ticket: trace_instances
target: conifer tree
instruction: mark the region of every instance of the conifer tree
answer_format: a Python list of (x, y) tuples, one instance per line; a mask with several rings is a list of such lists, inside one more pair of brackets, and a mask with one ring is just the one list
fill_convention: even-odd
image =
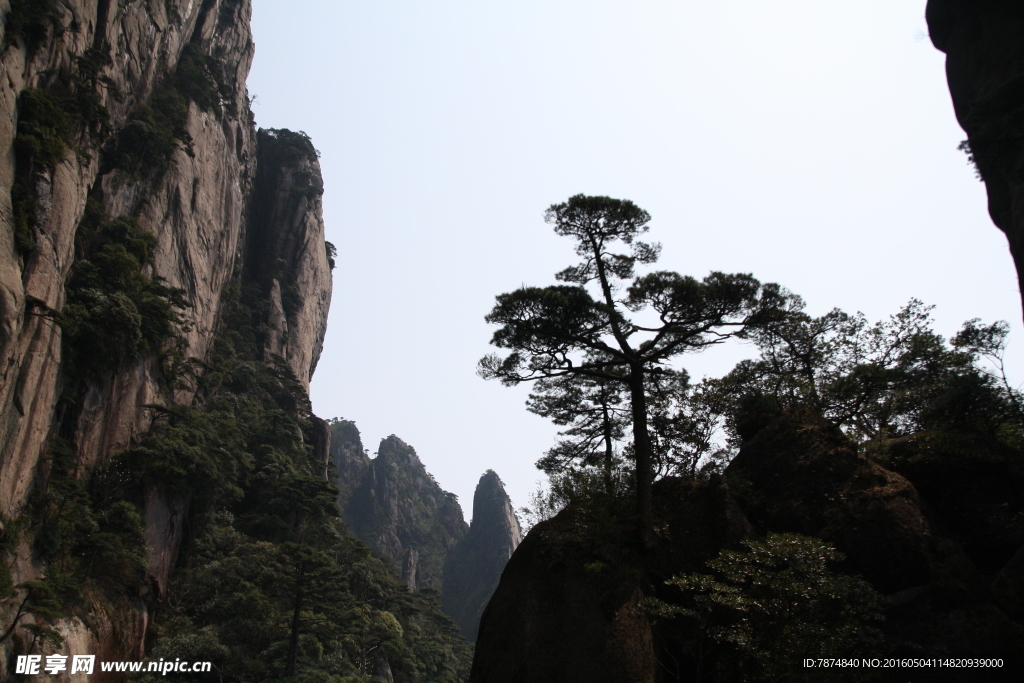
[(489, 354), (480, 361), (478, 371), (483, 378), (498, 379), (507, 385), (571, 376), (622, 384), (628, 392), (636, 471), (637, 512), (641, 542), (646, 546), (652, 545), (652, 443), (648, 425), (647, 387), (651, 377), (669, 361), (683, 353), (699, 351), (779, 318), (789, 295), (776, 284), (763, 284), (748, 274), (712, 273), (701, 281), (666, 270), (637, 276), (636, 266), (655, 263), (661, 246), (637, 239), (648, 230), (649, 214), (628, 200), (578, 195), (548, 208), (545, 218), (557, 234), (571, 238), (582, 261), (555, 275), (564, 284), (541, 287), (525, 287), (499, 296), (486, 321), (500, 326), (491, 339), (494, 346), (511, 351), (508, 355)]

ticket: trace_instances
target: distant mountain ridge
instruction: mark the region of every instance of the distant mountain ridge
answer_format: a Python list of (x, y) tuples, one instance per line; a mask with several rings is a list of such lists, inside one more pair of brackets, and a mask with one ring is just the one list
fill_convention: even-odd
[(457, 496), (442, 489), (420, 461), (414, 449), (394, 434), (382, 440), (373, 459), (365, 451), (359, 431), (352, 420), (330, 420), (330, 459), (334, 468), (342, 518), (356, 537), (392, 561), (404, 584), (412, 591), (427, 589), (441, 593), (445, 609), (470, 641), (475, 637), (481, 613), (497, 584), (507, 560), (521, 540), (521, 530), (512, 505), (497, 474), (491, 469), (483, 474), (474, 495), (473, 525), (466, 524)]
[(442, 489), (424, 467), (413, 448), (394, 435), (382, 439), (375, 458), (369, 458), (364, 451), (358, 430), (352, 422), (342, 420), (331, 423), (331, 459), (338, 474), (339, 506), (343, 519), (355, 536), (371, 547), (392, 560), (411, 590), (430, 588), (440, 591), (444, 560), (448, 552), (469, 530), (456, 497)]

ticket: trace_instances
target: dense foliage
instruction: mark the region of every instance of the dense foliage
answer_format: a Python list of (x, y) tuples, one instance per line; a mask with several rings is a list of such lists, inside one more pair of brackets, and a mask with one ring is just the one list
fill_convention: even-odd
[[(338, 518), (337, 495), (325, 461), (313, 457), (316, 432), (307, 394), (282, 358), (265, 358), (268, 304), (256, 285), (236, 281), (223, 292), (220, 329), (210, 358), (184, 357), (186, 293), (151, 275), (157, 240), (133, 215), (107, 216), (101, 202), (89, 199), (75, 235), (75, 259), (64, 284), (64, 306), (58, 311), (29, 296), (26, 313), (43, 317), (62, 328), (62, 392), (46, 457), (40, 464), (36, 489), (19, 517), (0, 520), (0, 600), (9, 601), (14, 619), (0, 625), (0, 642), (28, 633), (30, 651), (42, 643), (58, 647), (62, 636), (46, 623), (75, 614), (93, 628), (112, 628), (112, 646), (125, 648), (139, 634), (122, 617), (137, 613), (140, 596), (150, 613), (149, 655), (214, 661), (213, 681), (367, 681), (389, 669), (395, 681), (462, 681), (467, 677), (472, 649), (442, 612), (436, 591), (408, 592), (394, 576), (394, 568), (352, 538)], [(138, 183), (136, 209), (162, 177), (179, 149), (192, 154), (187, 122), (191, 104), (218, 117), (235, 115), (236, 83), (221, 59), (203, 53), (196, 44), (186, 47), (174, 72), (164, 77), (113, 138), (104, 98), (122, 98), (105, 71), (110, 64), (109, 46), (97, 45), (76, 58), (68, 70), (44, 74), (43, 87), (23, 89), (17, 102), (16, 169), (12, 192), (17, 249), (27, 259), (35, 252), (44, 204), (39, 194), (63, 162), (101, 152), (101, 176), (117, 170), (117, 182)], [(165, 404), (145, 406), (155, 415), (152, 431), (95, 469), (81, 462), (73, 436), (87, 397), (103, 390), (133, 362), (158, 358)], [(12, 0), (5, 26), (7, 41), (36, 50), (65, 10), (54, 0)], [(145, 540), (145, 514), (154, 509), (173, 515), (186, 531), (169, 588), (151, 567)], [(6, 559), (26, 541), (44, 570), (41, 579), (14, 585)], [(274, 131), (292, 163), (318, 155), (306, 134)], [(219, 26), (226, 29), (241, 3), (229, 0), (220, 4)], [(299, 193), (323, 193), (318, 177), (300, 176)], [(175, 390), (186, 387), (195, 394), (189, 405), (174, 404)], [(337, 252), (329, 242), (324, 249), (332, 269)]]
[(462, 681), (467, 673), (470, 655), (468, 644), (459, 637), (453, 624), (441, 613), (438, 598), (433, 592), (408, 593), (393, 577), (392, 569), (352, 538), (336, 520), (307, 526), (300, 542), (259, 540), (236, 529), (240, 524), (225, 512), (214, 515), (196, 546), (188, 567), (174, 586), (158, 623), (158, 637), (149, 657), (179, 657), (213, 661), (218, 671), (209, 680), (252, 681), (282, 680), (317, 681), (367, 681), (387, 666), (399, 681)]
[(57, 26), (61, 17), (59, 0), (11, 0), (10, 9), (5, 22), (5, 38), (23, 44), (29, 56), (33, 55), (46, 39), (51, 28)]
[[(863, 314), (851, 315), (837, 309), (816, 318), (806, 314), (802, 300), (790, 295), (786, 315), (771, 324), (749, 329), (748, 337), (760, 355), (741, 362), (726, 376), (691, 384), (683, 370), (652, 374), (647, 393), (656, 476), (693, 476), (722, 469), (742, 443), (784, 412), (818, 414), (841, 428), (869, 456), (909, 477), (970, 547), (979, 544), (979, 532), (969, 533), (968, 528), (1001, 528), (991, 562), (1004, 561), (1024, 539), (1024, 511), (1011, 491), (1024, 483), (1024, 398), (1006, 377), (1003, 358), (1008, 326), (1001, 322), (986, 325), (977, 320), (969, 321), (948, 341), (933, 330), (929, 307), (914, 299), (889, 319), (870, 324)], [(613, 452), (616, 473), (629, 473), (632, 461), (631, 431), (622, 410), (623, 392), (608, 382), (559, 379), (539, 381), (527, 407), (571, 428), (537, 465), (551, 477), (550, 493), (533, 500), (533, 507), (551, 513), (599, 484), (594, 467)], [(987, 516), (1000, 524), (977, 524)], [(612, 435), (612, 451), (604, 435)]]
[(38, 176), (51, 171), (71, 150), (85, 157), (89, 147), (102, 142), (109, 134), (109, 113), (101, 101), (100, 90), (105, 88), (116, 98), (121, 96), (110, 79), (101, 75), (102, 69), (110, 63), (110, 56), (101, 50), (91, 48), (75, 59), (73, 68), (64, 70), (48, 89), (26, 88), (20, 94), (18, 100), (18, 123), (14, 145), (16, 157), (15, 177), (11, 190), (16, 246), (22, 253), (31, 254), (36, 250), (35, 237), (40, 206), (36, 188)]
[[(71, 151), (87, 157), (91, 148), (103, 148), (104, 169), (116, 169), (129, 181), (158, 182), (168, 168), (174, 153), (181, 148), (191, 155), (191, 137), (187, 130), (189, 102), (220, 117), (224, 112), (235, 116), (234, 86), (222, 61), (201, 52), (196, 45), (189, 45), (185, 50), (174, 73), (162, 80), (146, 102), (136, 107), (114, 139), (109, 141), (111, 133), (109, 112), (103, 103), (103, 92), (117, 101), (123, 97), (113, 80), (102, 73), (111, 63), (110, 50), (103, 46), (90, 48), (75, 59), (72, 67), (58, 74), (45, 89), (25, 88), (18, 98), (18, 126), (15, 141), (16, 175), (11, 189), (17, 249), (24, 254), (35, 253), (40, 205), (36, 187), (38, 178), (55, 167)], [(57, 16), (57, 3), (50, 0), (27, 2), (13, 2), (7, 26), (12, 36), (20, 36), (31, 48), (44, 38), (50, 22)]]
[[(764, 540), (744, 541), (745, 550), (724, 550), (707, 564), (710, 574), (691, 573), (677, 576), (666, 582), (677, 589), (670, 601), (648, 600), (647, 605), (655, 617), (681, 619), (698, 634), (695, 679), (705, 681), (770, 681), (821, 680), (821, 672), (803, 667), (803, 658), (850, 658), (881, 650), (882, 599), (865, 580), (832, 571), (830, 566), (841, 559), (841, 555), (819, 539), (793, 534), (768, 534)], [(836, 669), (828, 680), (862, 680), (863, 672)]]
[[(658, 584), (680, 565), (656, 566), (643, 590), (657, 626), (653, 629), (658, 663), (672, 673), (712, 681), (818, 680), (821, 672), (802, 668), (802, 657), (855, 657), (865, 652), (937, 653), (1011, 653), (1019, 649), (1018, 607), (1001, 592), (1024, 540), (1024, 397), (1008, 379), (1003, 359), (1008, 325), (970, 320), (948, 340), (935, 331), (929, 307), (916, 300), (877, 324), (839, 310), (812, 317), (798, 296), (779, 291), (777, 315), (744, 329), (757, 354), (722, 377), (691, 383), (684, 369), (663, 366), (646, 373), (643, 395), (654, 477), (684, 477), (663, 482), (670, 489), (707, 477), (707, 486), (720, 488), (738, 520), (754, 525), (740, 534), (767, 534), (741, 550), (719, 540), (707, 572), (680, 574), (665, 587)], [(527, 407), (564, 428), (557, 443), (537, 464), (549, 477), (549, 489), (538, 491), (526, 512), (532, 523), (570, 509), (544, 529), (577, 527), (583, 510), (611, 510), (601, 528), (611, 529), (632, 492), (628, 483), (639, 462), (635, 410), (637, 391), (627, 392), (617, 378), (566, 372), (537, 380)], [(512, 368), (525, 374), (549, 367), (596, 367), (604, 363), (603, 348), (586, 355), (566, 353), (576, 342), (568, 338), (560, 350), (537, 341), (560, 323), (556, 314), (587, 309), (549, 305), (562, 291), (514, 311), (501, 331), (520, 345), (507, 362), (489, 366), (496, 374)], [(659, 517), (660, 550), (670, 552), (715, 532), (715, 519), (699, 511), (686, 521), (686, 534), (672, 537), (670, 524)], [(828, 680), (871, 680), (874, 672), (836, 669)], [(693, 501), (681, 500), (661, 513), (683, 510)], [(779, 535), (769, 532), (799, 532), (828, 539)], [(622, 323), (624, 330), (640, 333), (642, 323)], [(575, 318), (599, 327), (598, 316)], [(587, 338), (591, 328), (577, 327), (577, 338)], [(631, 290), (623, 287), (618, 297), (627, 303)], [(883, 604), (875, 590), (891, 594)]]
[(452, 623), (441, 612), (436, 594), (409, 594), (394, 577), (394, 569), (350, 537), (338, 518), (335, 489), (324, 477), (325, 463), (313, 461), (308, 398), (285, 364), (258, 361), (259, 316), (244, 302), (254, 293), (233, 289), (212, 361), (200, 380), (200, 404), (188, 409), (169, 409), (165, 426), (119, 458), (117, 466), (141, 488), (162, 487), (166, 495), (189, 499), (199, 530), (185, 567), (158, 608), (153, 659), (170, 654), (214, 661), (216, 670), (209, 680), (242, 681), (295, 680), (322, 681), (363, 681), (388, 665), (398, 681), (459, 681), (468, 670), (470, 651)]
[[(396, 681), (462, 681), (467, 674), (472, 650), (442, 611), (436, 591), (407, 592), (391, 566), (352, 538), (338, 518), (335, 487), (326, 479), (326, 463), (313, 459), (314, 432), (306, 393), (283, 360), (262, 361), (262, 318), (255, 288), (233, 285), (227, 289), (222, 330), (208, 364), (180, 363), (178, 381), (191, 383), (198, 393), (192, 406), (153, 406), (159, 416), (152, 432), (85, 479), (69, 445), (56, 438), (51, 449), (48, 478), (34, 495), (24, 520), (46, 572), (42, 580), (19, 585), (21, 608), (9, 629), (30, 628), (35, 638), (59, 642), (59, 634), (45, 626), (25, 625), (22, 614), (35, 614), (48, 620), (66, 614), (85, 614), (94, 600), (126, 608), (135, 595), (150, 593), (153, 620), (150, 657), (188, 657), (215, 663), (209, 681), (365, 681), (389, 667)], [(187, 512), (194, 535), (182, 551), (183, 562), (163, 600), (148, 585), (142, 511), (153, 497)], [(116, 244), (118, 252), (139, 255), (151, 246), (146, 236), (133, 233), (127, 219), (117, 228), (101, 222), (99, 232), (85, 231), (95, 251)], [(89, 345), (87, 334), (68, 334), (69, 344)], [(18, 526), (8, 523), (4, 533), (16, 534)], [(14, 587), (0, 586), (9, 597)]]
[(174, 342), (185, 325), (181, 313), (188, 305), (184, 291), (165, 285), (162, 278), (145, 275), (143, 269), (151, 263), (157, 238), (142, 229), (136, 218), (124, 216), (108, 220), (99, 202), (90, 199), (76, 235), (77, 258), (69, 274), (65, 287), (66, 301), (64, 308), (53, 317), (62, 326), (64, 345), (64, 373), (71, 391), (78, 389), (77, 381), (101, 381), (125, 362), (147, 355), (163, 355), (168, 364), (168, 373), (183, 359)]
[(115, 168), (129, 181), (147, 181), (153, 184), (161, 179), (169, 166), (174, 153), (180, 148), (192, 156), (192, 139), (187, 130), (189, 103), (194, 103), (200, 110), (214, 113), (219, 119), (225, 112), (231, 116), (238, 114), (234, 99), (235, 86), (223, 61), (202, 52), (196, 44), (189, 44), (183, 53), (173, 74), (162, 80), (154, 90), (148, 101), (135, 109), (107, 150), (106, 162), (111, 168)]

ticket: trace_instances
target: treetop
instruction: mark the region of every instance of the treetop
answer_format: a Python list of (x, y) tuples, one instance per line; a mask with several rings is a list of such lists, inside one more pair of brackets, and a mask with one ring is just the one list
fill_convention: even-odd
[[(622, 279), (633, 278), (635, 263), (651, 264), (659, 258), (660, 244), (636, 241), (637, 236), (647, 232), (650, 215), (630, 201), (600, 196), (593, 197), (580, 194), (572, 197), (566, 202), (550, 206), (545, 213), (545, 221), (553, 225), (556, 234), (574, 238), (576, 242), (575, 252), (586, 259), (581, 263), (565, 269), (555, 276), (558, 280), (580, 284), (585, 284), (601, 277), (600, 268), (606, 274)], [(629, 254), (613, 253), (608, 251), (616, 241), (632, 247)]]

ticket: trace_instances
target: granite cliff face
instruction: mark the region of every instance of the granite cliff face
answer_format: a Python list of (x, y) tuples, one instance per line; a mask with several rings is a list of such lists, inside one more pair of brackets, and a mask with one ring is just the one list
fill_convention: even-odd
[[(331, 284), (321, 211), (322, 184), (315, 151), (306, 137), (284, 131), (256, 131), (244, 84), (255, 52), (249, 29), (249, 0), (175, 0), (127, 3), (104, 0), (0, 0), (0, 13), (5, 17), (0, 58), (0, 349), (0, 518), (6, 525), (23, 513), (31, 493), (45, 482), (55, 437), (66, 445), (81, 479), (149, 431), (157, 415), (153, 405), (189, 405), (220, 328), (228, 285), (263, 298), (266, 361), (280, 357), (306, 390), (324, 339)], [(90, 230), (111, 234), (114, 223), (134, 234), (145, 280), (178, 292), (182, 299), (170, 346), (145, 343), (147, 314), (120, 295), (105, 298), (94, 289), (81, 288), (78, 295), (121, 304), (119, 311), (143, 326), (132, 348), (102, 372), (70, 374), (67, 347), (69, 281), (83, 277), (73, 269), (85, 259)], [(143, 503), (152, 580), (158, 593), (165, 587), (187, 524), (188, 501), (153, 488)], [(60, 626), (69, 643), (93, 643), (78, 650), (139, 659), (147, 617), (141, 600), (131, 608), (135, 625), (112, 641), (109, 630), (72, 619)], [(44, 569), (25, 540), (11, 551), (13, 584), (38, 578)], [(168, 371), (175, 359), (195, 369), (179, 376)]]
[(1014, 0), (928, 0), (926, 15), (933, 45), (947, 55), (946, 74), (957, 120), (967, 133), (970, 153), (987, 188), (990, 215), (995, 225), (1006, 234), (1017, 269), (1019, 280), (1024, 287), (1024, 5)]
[[(254, 51), (248, 31), (248, 5), (239, 5), (237, 16), (221, 24), (215, 8), (186, 2), (172, 18), (161, 3), (134, 3), (123, 8), (109, 3), (81, 2), (64, 9), (57, 19), (62, 37), (58, 41), (56, 28), (31, 57), (8, 38), (4, 59), (2, 149), (7, 150), (0, 173), (5, 189), (13, 186), (16, 171), (15, 136), (18, 129), (18, 97), (27, 88), (46, 88), (57, 70), (69, 70), (88, 49), (107, 49), (111, 62), (102, 72), (111, 81), (96, 94), (109, 113), (112, 130), (124, 127), (131, 112), (143, 104), (193, 41), (208, 51), (229, 55), (228, 65), (236, 84), (234, 107), (243, 114), (218, 118), (191, 105), (186, 124), (193, 148), (176, 150), (170, 168), (153, 192), (143, 194), (140, 183), (120, 183), (115, 172), (103, 172), (98, 141), (91, 144), (83, 133), (84, 154), (68, 149), (54, 169), (42, 169), (31, 179), (39, 195), (30, 253), (17, 249), (11, 193), (0, 194), (5, 229), (0, 237), (0, 350), (3, 354), (0, 406), (4, 436), (0, 497), (6, 517), (24, 502), (40, 451), (49, 436), (59, 392), (61, 328), (45, 318), (30, 314), (26, 297), (33, 297), (58, 312), (64, 306), (64, 283), (75, 258), (75, 235), (90, 196), (98, 199), (110, 215), (135, 214), (158, 238), (151, 269), (170, 284), (187, 290), (191, 306), (186, 312), (188, 354), (205, 358), (217, 322), (221, 289), (232, 274), (243, 230), (244, 185), (255, 170), (255, 135), (248, 117), (244, 83)], [(76, 428), (81, 457), (93, 466), (148, 428), (152, 414), (141, 406), (162, 401), (155, 358), (135, 361), (107, 382), (91, 388)]]
[(511, 502), (498, 475), (489, 469), (480, 479), (474, 495), (473, 516), (469, 531), (452, 550), (446, 558), (442, 599), (446, 612), (453, 618), (467, 640), (475, 641), (481, 615), (497, 585), (505, 566), (522, 539), (522, 532)]
[(306, 136), (288, 131), (260, 130), (257, 139), (257, 172), (253, 189), (244, 263), (246, 279), (259, 284), (270, 305), (268, 338), (266, 344), (266, 353), (283, 357), (307, 391), (321, 353), (331, 296), (331, 291), (321, 201), (323, 186), (316, 151)]

